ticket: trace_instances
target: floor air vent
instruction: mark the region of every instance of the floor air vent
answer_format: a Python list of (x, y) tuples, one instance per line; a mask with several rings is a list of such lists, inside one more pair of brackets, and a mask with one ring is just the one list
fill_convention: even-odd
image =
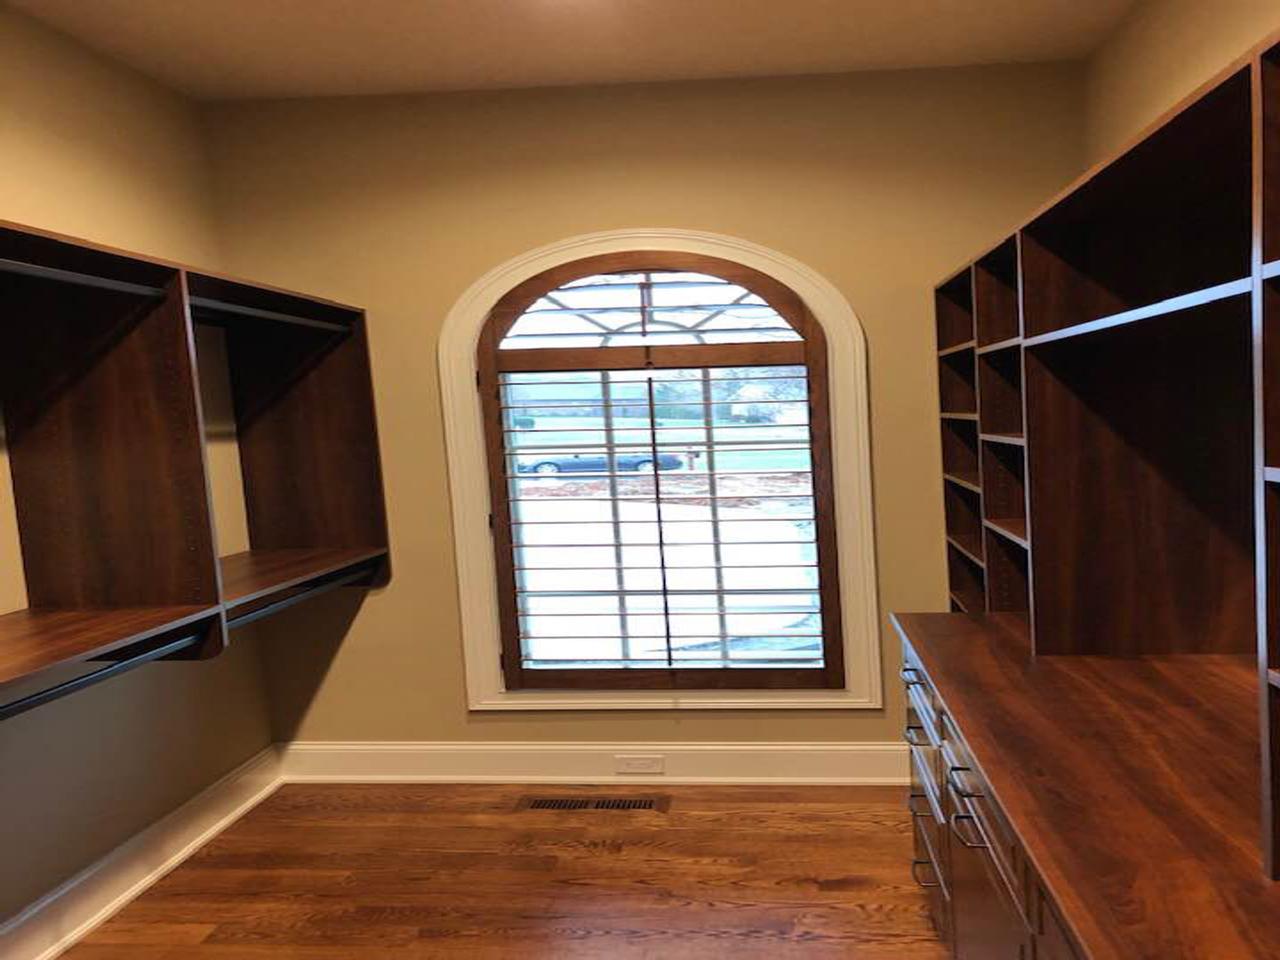
[(662, 796), (630, 796), (626, 797), (586, 796), (526, 796), (521, 799), (516, 810), (592, 811), (628, 811), (643, 810), (665, 812), (670, 805), (670, 798)]

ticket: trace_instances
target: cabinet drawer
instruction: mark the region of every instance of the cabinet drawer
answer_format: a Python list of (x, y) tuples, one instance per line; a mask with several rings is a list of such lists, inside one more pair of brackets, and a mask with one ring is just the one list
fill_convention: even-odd
[(942, 752), (944, 772), (944, 789), (952, 812), (950, 820), (954, 839), (962, 845), (983, 848), (994, 876), (1005, 888), (1030, 929), (1031, 913), (1028, 902), (1021, 849), (1007, 820), (990, 794), (987, 786), (973, 765), (968, 752), (951, 727), (947, 733)]
[(941, 827), (926, 813), (923, 817), (913, 812), (915, 851), (911, 870), (914, 880), (927, 891), (929, 898), (930, 915), (939, 937), (944, 943), (949, 942), (951, 934), (951, 910), (950, 893), (940, 857), (939, 839)]

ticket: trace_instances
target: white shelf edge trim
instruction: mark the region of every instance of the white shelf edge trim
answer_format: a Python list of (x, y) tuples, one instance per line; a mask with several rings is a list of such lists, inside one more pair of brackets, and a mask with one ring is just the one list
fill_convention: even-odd
[[(471, 710), (804, 709), (878, 709), (883, 703), (870, 452), (867, 354), (864, 331), (852, 307), (836, 287), (812, 269), (780, 252), (731, 236), (683, 230), (654, 228), (596, 233), (565, 239), (514, 258), (485, 274), (462, 295), (445, 319), (438, 350), (468, 701)], [(480, 330), (491, 308), (512, 288), (547, 269), (585, 257), (638, 250), (678, 251), (718, 257), (759, 270), (789, 287), (803, 300), (826, 334), (830, 375), (831, 432), (846, 671), (846, 689), (790, 691), (506, 691), (502, 681), (495, 559), (488, 521), (490, 510), (482, 414), (475, 382), (475, 358)]]
[[(776, 784), (903, 785), (909, 782), (908, 747), (900, 742), (856, 743), (765, 743), (298, 742), (270, 747), (0, 925), (0, 956), (8, 960), (53, 960), (130, 902), (285, 783), (433, 782), (490, 783)], [(637, 776), (614, 773), (618, 754), (661, 755), (667, 771), (663, 776)]]

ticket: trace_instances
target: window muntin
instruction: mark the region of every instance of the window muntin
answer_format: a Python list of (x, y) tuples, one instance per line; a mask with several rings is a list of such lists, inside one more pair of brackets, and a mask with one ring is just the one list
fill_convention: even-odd
[(500, 349), (535, 349), (768, 342), (796, 341), (802, 338), (763, 298), (738, 284), (708, 274), (646, 271), (634, 273), (594, 275), (566, 284), (542, 296), (518, 318), (500, 344)]
[(767, 668), (820, 669), (825, 666), (808, 411), (808, 377), (804, 366), (764, 366), (747, 368), (690, 368), (500, 375), (505, 465), (512, 543), (522, 669)]

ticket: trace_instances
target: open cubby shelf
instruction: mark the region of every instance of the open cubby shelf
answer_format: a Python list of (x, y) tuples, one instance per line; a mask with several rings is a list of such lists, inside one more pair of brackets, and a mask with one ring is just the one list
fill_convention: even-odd
[[(339, 578), (366, 583), (386, 582), (387, 538), (363, 313), (357, 309), (7, 224), (0, 224), (0, 298), (7, 318), (5, 351), (0, 352), (0, 400), (29, 608), (0, 616), (0, 685), (20, 682), (51, 668), (92, 660), (212, 657), (226, 647), (228, 612), (287, 592), (297, 600)], [(218, 560), (193, 322), (225, 328), (250, 552)]]
[(1014, 237), (1005, 241), (994, 250), (976, 262), (973, 269), (973, 294), (976, 340), (978, 347), (987, 347), (997, 343), (1015, 340), (1021, 335), (1021, 313), (1018, 292), (1018, 239)]
[(986, 566), (987, 610), (993, 612), (1013, 612), (1024, 613), (1029, 610), (1029, 556), (1024, 544), (1015, 542), (989, 528), (986, 534)]
[(1103, 167), (1025, 227), (1021, 234), (1024, 334), (1031, 337), (1216, 287), (1250, 275), (1252, 202), (1252, 125), (1250, 72), (1246, 69), (1229, 77), (1115, 161)]
[(974, 351), (970, 348), (944, 354), (938, 358), (941, 409), (945, 415), (976, 415), (978, 411), (977, 388), (977, 370)]
[(997, 442), (983, 441), (981, 456), (984, 520), (989, 521), (1012, 535), (1021, 529), (1021, 538), (1025, 539), (1026, 518), (1025, 451), (1022, 446)]
[(979, 443), (976, 419), (965, 419), (943, 418), (941, 424), (943, 475), (977, 488), (981, 485), (979, 465)]
[(985, 608), (985, 573), (982, 565), (973, 558), (953, 545), (948, 544), (947, 552), (950, 593), (952, 599), (959, 603), (964, 611), (970, 613), (982, 612)]
[(973, 489), (957, 484), (947, 484), (944, 493), (947, 535), (949, 542), (976, 562), (981, 563), (983, 554), (982, 538), (981, 495)]
[(937, 288), (935, 296), (937, 349), (943, 351), (973, 343), (975, 339), (972, 272), (966, 269)]
[(1022, 386), (1022, 366), (1021, 347), (1013, 347), (980, 355), (977, 359), (977, 371), (980, 412), (979, 420), (981, 433), (1006, 437), (1020, 437), (1023, 431)]

